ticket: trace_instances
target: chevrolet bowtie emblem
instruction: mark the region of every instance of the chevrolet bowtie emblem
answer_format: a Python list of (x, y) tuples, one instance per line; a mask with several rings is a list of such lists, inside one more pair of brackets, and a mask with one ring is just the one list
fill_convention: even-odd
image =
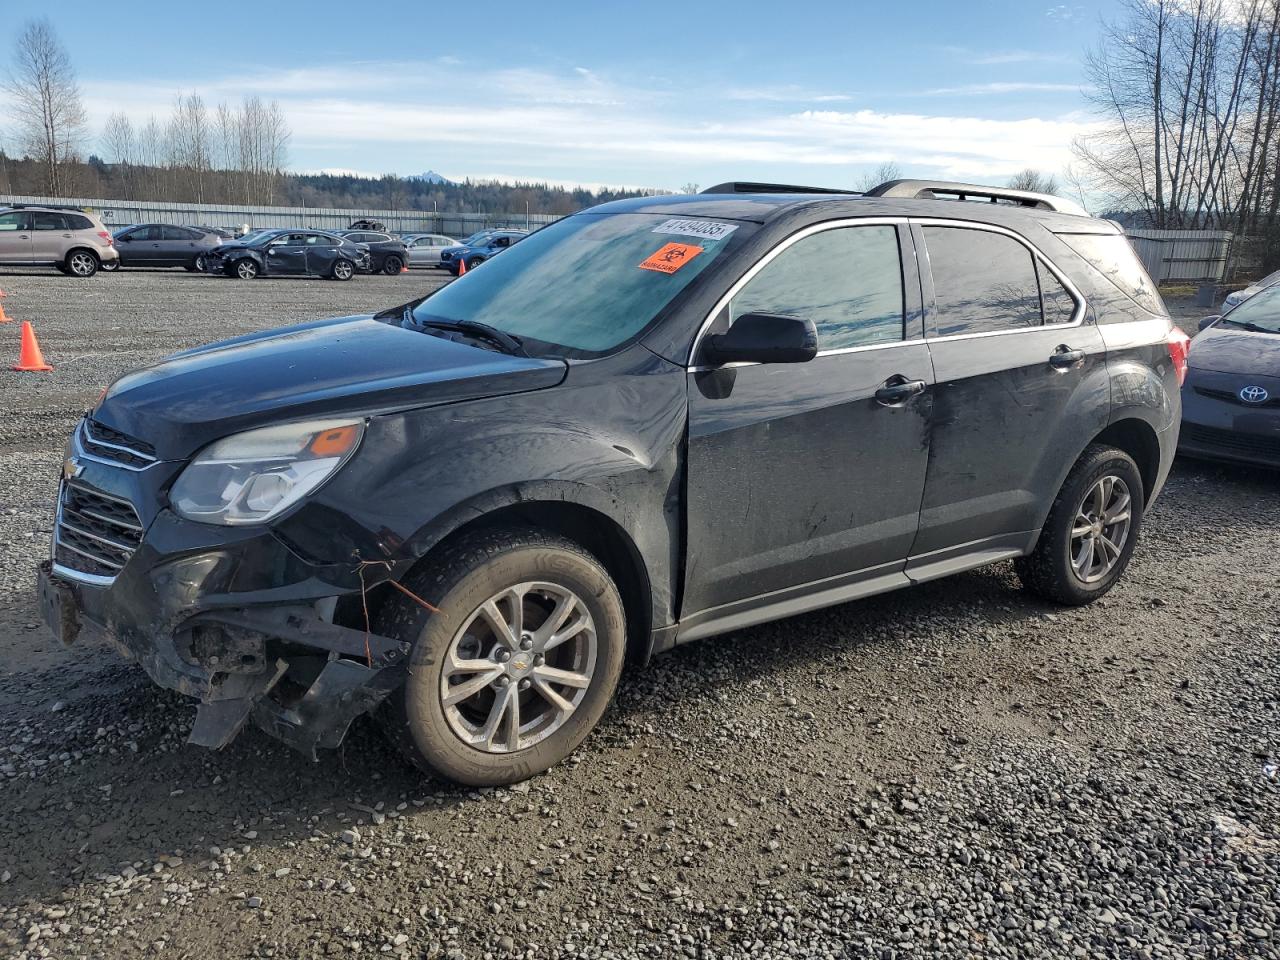
[(63, 462), (62, 473), (64, 480), (69, 480), (74, 479), (80, 476), (84, 468), (83, 464), (73, 458), (68, 458)]
[(517, 670), (524, 670), (527, 665), (525, 661), (521, 660), (516, 660), (513, 665)]

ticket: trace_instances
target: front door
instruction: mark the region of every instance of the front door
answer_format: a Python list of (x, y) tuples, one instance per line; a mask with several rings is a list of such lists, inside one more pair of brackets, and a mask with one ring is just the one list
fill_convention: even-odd
[(1109, 408), (1104, 345), (1096, 324), (1086, 320), (1084, 303), (1028, 245), (1007, 232), (968, 226), (928, 224), (914, 227), (927, 253), (926, 299), (933, 295), (926, 329), (936, 375), (933, 435), (919, 531), (907, 572), (916, 580), (950, 572), (952, 563), (988, 554), (992, 559), (1021, 551), (1038, 529), (1071, 460), (1085, 443), (1106, 426)]
[(20, 210), (0, 214), (0, 263), (25, 263), (31, 260), (31, 245), (30, 214)]
[(277, 238), (268, 245), (265, 258), (269, 275), (301, 275), (307, 272), (306, 234), (287, 234)]
[(690, 371), (687, 473), (688, 535), (682, 625), (831, 590), (844, 597), (861, 584), (882, 587), (907, 582), (902, 572), (916, 530), (928, 456), (933, 374), (920, 320), (918, 282), (908, 229), (896, 224), (846, 225), (814, 227), (784, 242), (751, 271), (710, 329), (721, 330), (744, 312), (784, 314), (812, 318), (819, 332), (819, 355), (807, 363), (741, 365)]

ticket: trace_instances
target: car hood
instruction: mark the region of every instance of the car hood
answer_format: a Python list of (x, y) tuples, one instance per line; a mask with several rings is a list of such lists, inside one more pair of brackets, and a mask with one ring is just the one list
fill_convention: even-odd
[(124, 375), (111, 386), (92, 415), (110, 427), (153, 444), (160, 459), (184, 459), (213, 440), (244, 430), (285, 421), (340, 415), (369, 415), (554, 387), (564, 379), (568, 366), (562, 361), (516, 357), (384, 323), (367, 315), (316, 322), (242, 337), (188, 351)]
[(253, 251), (258, 252), (258, 248), (253, 246), (234, 242), (223, 242), (218, 244), (213, 248), (213, 252), (221, 254), (229, 254), (241, 251)]
[(1189, 355), (1189, 363), (1192, 368), (1245, 375), (1280, 376), (1280, 334), (1255, 333), (1215, 324), (1201, 332), (1193, 339)]

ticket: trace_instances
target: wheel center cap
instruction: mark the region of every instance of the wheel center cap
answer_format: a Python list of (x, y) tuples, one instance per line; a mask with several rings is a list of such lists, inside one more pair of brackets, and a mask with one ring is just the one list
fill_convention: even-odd
[(1095, 520), (1091, 526), (1092, 536), (1097, 537), (1102, 535), (1103, 529), (1103, 524), (1101, 520)]
[(514, 678), (523, 678), (532, 673), (534, 666), (534, 659), (532, 655), (528, 653), (522, 652), (512, 657), (506, 664), (507, 674)]

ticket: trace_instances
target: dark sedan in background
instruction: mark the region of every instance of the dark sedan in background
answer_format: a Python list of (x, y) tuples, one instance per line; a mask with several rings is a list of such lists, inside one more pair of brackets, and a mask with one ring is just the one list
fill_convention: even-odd
[(258, 231), (233, 243), (223, 244), (206, 254), (205, 269), (210, 273), (248, 280), (263, 276), (309, 276), (348, 281), (358, 271), (369, 269), (370, 257), (368, 248), (344, 237), (319, 231), (291, 228)]
[(120, 258), (109, 268), (104, 264), (103, 269), (113, 269), (117, 266), (130, 267), (184, 267), (191, 271), (203, 271), (205, 257), (209, 251), (224, 242), (224, 238), (215, 230), (169, 224), (141, 224), (120, 229), (114, 233), (115, 246)]
[(1188, 374), (1182, 392), (1183, 415), (1178, 452), (1192, 456), (1251, 463), (1280, 468), (1280, 287), (1270, 287), (1249, 298), (1226, 314), (1203, 319), (1190, 349)]
[(468, 238), (456, 247), (448, 247), (441, 251), (439, 259), (440, 265), (451, 273), (457, 276), (459, 263), (465, 263), (466, 269), (472, 269), (486, 260), (491, 258), (527, 236), (527, 232), (512, 230), (493, 230), (479, 232)]
[(407, 245), (403, 239), (379, 232), (349, 230), (338, 232), (338, 235), (356, 243), (366, 245), (370, 254), (369, 272), (398, 275), (409, 261), (409, 255)]

